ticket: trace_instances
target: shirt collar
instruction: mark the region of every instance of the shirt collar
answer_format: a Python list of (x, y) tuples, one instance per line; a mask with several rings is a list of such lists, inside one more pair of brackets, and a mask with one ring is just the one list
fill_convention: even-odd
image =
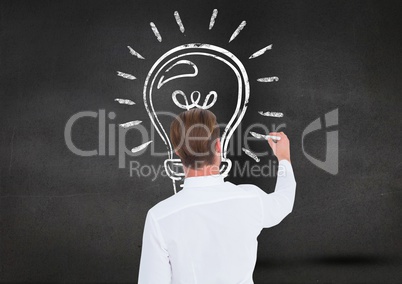
[(219, 185), (224, 183), (224, 179), (223, 175), (218, 174), (220, 175), (211, 175), (205, 176), (189, 177), (185, 178), (183, 186), (183, 188), (187, 188), (206, 187)]

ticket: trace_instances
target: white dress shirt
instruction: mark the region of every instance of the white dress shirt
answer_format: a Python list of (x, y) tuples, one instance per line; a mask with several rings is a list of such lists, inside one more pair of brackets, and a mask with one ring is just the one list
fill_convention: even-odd
[(149, 210), (146, 218), (144, 231), (139, 274), (139, 284), (253, 284), (252, 276), (256, 261), (257, 253), (257, 237), (262, 229), (277, 225), (292, 211), (295, 195), (296, 184), (291, 163), (282, 159), (279, 163), (279, 170), (275, 190), (272, 194), (267, 194), (257, 186), (249, 184), (235, 185), (229, 182), (225, 182), (222, 176), (205, 176), (185, 178), (183, 189), (176, 194), (160, 202)]

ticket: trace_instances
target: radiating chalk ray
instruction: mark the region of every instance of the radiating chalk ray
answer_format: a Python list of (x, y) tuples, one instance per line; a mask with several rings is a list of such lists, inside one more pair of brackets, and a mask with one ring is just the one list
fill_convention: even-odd
[(258, 156), (249, 150), (245, 148), (242, 148), (242, 149), (245, 153), (246, 154), (250, 157), (252, 158), (257, 162), (258, 162), (261, 160), (257, 157)]
[(246, 21), (243, 21), (234, 32), (231, 37), (229, 41), (229, 43), (237, 37), (237, 36), (246, 25)]
[(132, 121), (121, 124), (119, 124), (120, 127), (127, 128), (138, 125), (142, 123), (142, 121), (136, 120), (134, 121)]
[(266, 77), (257, 79), (258, 82), (268, 83), (279, 81), (279, 78), (275, 76), (271, 77)]
[(162, 42), (162, 38), (157, 28), (153, 22), (150, 22), (150, 25), (153, 32), (159, 42)]
[(283, 113), (279, 112), (268, 112), (270, 111), (265, 112), (259, 111), (258, 113), (263, 116), (276, 117), (278, 118), (283, 117)]
[(126, 99), (123, 99), (117, 98), (113, 101), (116, 101), (120, 104), (133, 105), (136, 103), (130, 100)]
[(250, 134), (254, 137), (258, 139), (263, 139), (265, 135), (260, 134), (252, 131), (250, 131), (249, 134)]
[(179, 27), (181, 32), (184, 33), (185, 29), (183, 25), (182, 21), (178, 12), (179, 11), (175, 11), (174, 14), (174, 16)]
[(146, 148), (149, 144), (153, 142), (152, 140), (147, 142), (146, 142), (142, 144), (139, 146), (135, 147), (131, 149), (131, 152), (134, 153), (138, 152)]
[(131, 54), (135, 56), (140, 59), (145, 59), (144, 57), (137, 52), (132, 48), (129, 46), (127, 46)]
[(216, 9), (214, 9), (212, 14), (211, 17), (209, 25), (209, 29), (210, 31), (213, 27), (215, 23), (216, 18), (218, 14), (218, 10)]
[(271, 50), (272, 49), (272, 45), (273, 44), (269, 45), (256, 52), (249, 57), (249, 59), (252, 59), (262, 55), (263, 54), (268, 50)]
[(137, 79), (136, 78), (136, 77), (130, 74), (121, 72), (119, 71), (117, 71), (117, 75), (126, 79), (133, 80)]

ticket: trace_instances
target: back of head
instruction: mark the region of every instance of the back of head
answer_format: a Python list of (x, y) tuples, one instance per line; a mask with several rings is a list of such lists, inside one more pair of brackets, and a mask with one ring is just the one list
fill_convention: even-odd
[(216, 116), (211, 111), (197, 108), (180, 113), (172, 122), (170, 130), (170, 137), (175, 151), (181, 159), (184, 166), (188, 168), (196, 168), (214, 164), (214, 162), (216, 157), (215, 144), (220, 135), (220, 130), (216, 120)]

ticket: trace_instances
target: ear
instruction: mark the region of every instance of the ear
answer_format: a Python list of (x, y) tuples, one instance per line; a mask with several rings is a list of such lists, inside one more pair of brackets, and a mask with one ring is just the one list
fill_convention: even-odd
[(175, 153), (181, 160), (181, 158), (177, 151), (175, 151)]
[(215, 149), (216, 153), (220, 153), (219, 154), (222, 152), (220, 138), (217, 138), (216, 141), (215, 145)]

